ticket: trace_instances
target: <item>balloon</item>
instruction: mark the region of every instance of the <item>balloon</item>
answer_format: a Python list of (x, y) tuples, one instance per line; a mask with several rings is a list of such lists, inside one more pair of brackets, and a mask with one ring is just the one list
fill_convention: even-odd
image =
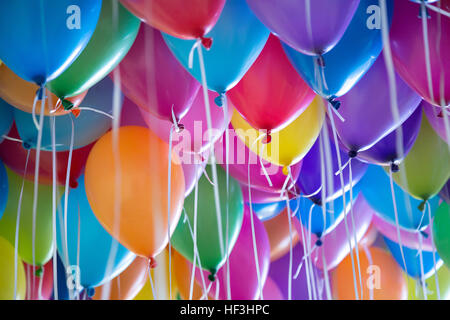
[[(380, 166), (370, 165), (367, 170), (365, 175), (358, 185), (361, 189), (366, 200), (375, 211), (378, 216), (388, 222), (397, 226), (389, 178)], [(430, 223), (428, 213), (421, 211), (422, 202), (405, 193), (396, 183), (393, 183), (394, 195), (398, 216), (398, 226), (410, 230), (419, 230), (425, 227)], [(431, 207), (431, 212), (433, 217), (439, 201), (438, 197), (433, 197), (428, 202)]]
[[(402, 81), (400, 77), (396, 77), (397, 102), (399, 115), (398, 120), (394, 117), (391, 110), (389, 80), (384, 58), (382, 54), (363, 78), (346, 94), (339, 99), (342, 105), (339, 111), (345, 122), (340, 121), (334, 114), (334, 121), (336, 125), (336, 129), (341, 141), (347, 150), (354, 153), (368, 149), (408, 119), (418, 106), (421, 100), (419, 96)], [(378, 88), (376, 94), (374, 94), (374, 87)]]
[[(269, 36), (269, 32), (264, 26), (253, 14), (248, 7), (245, 1), (239, 0), (227, 0), (219, 19), (213, 28), (205, 36), (213, 39), (214, 43), (210, 50), (203, 52), (203, 56), (208, 88), (218, 93), (224, 93), (234, 87), (242, 78), (254, 62), (262, 50)], [(163, 33), (164, 40), (174, 55), (187, 70), (201, 83), (201, 75), (200, 64), (195, 61), (190, 69), (189, 66), (189, 58), (190, 52), (195, 43), (195, 40), (182, 40)]]
[[(72, 130), (72, 120), (74, 125), (74, 149), (83, 147), (95, 141), (111, 128), (111, 120), (107, 115), (87, 110), (81, 110), (80, 114), (76, 119), (71, 114), (55, 117), (55, 147), (56, 151), (65, 151), (70, 149)], [(108, 114), (112, 111), (113, 99), (112, 91), (113, 89), (113, 84), (111, 80), (106, 78), (91, 89), (87, 95), (83, 102), (82, 107), (92, 108)], [(33, 118), (31, 114), (15, 109), (14, 112), (14, 118), (20, 136), (23, 141), (26, 148), (30, 147), (36, 149), (38, 136), (38, 131), (33, 122)], [(52, 151), (51, 134), (51, 116), (45, 116), (43, 120), (43, 128), (41, 146), (42, 150)]]
[(0, 300), (12, 300), (15, 298), (19, 300), (24, 300), (26, 291), (26, 278), (24, 268), (22, 261), (20, 257), (17, 258), (17, 288), (16, 297), (14, 297), (15, 285), (14, 273), (15, 259), (15, 251), (13, 246), (7, 240), (0, 236), (0, 256), (2, 257), (0, 260)]
[[(277, 203), (280, 202), (280, 193), (278, 192), (269, 192), (253, 187), (251, 189), (251, 196), (252, 204), (265, 204), (277, 202)], [(246, 203), (250, 203), (248, 190), (248, 186), (245, 185), (241, 183), (240, 185), (242, 190), (246, 190), (246, 192), (243, 192), (244, 202)], [(288, 192), (288, 196), (293, 197), (294, 197), (293, 193), (292, 195), (289, 189)], [(263, 216), (259, 217), (264, 220)], [(295, 196), (296, 197), (298, 196), (298, 192)]]
[[(56, 271), (57, 278), (57, 282), (54, 286), (57, 290), (57, 299), (60, 300), (70, 300), (70, 291), (68, 287), (70, 285), (74, 285), (74, 280), (76, 281), (76, 277), (71, 278), (73, 279), (68, 279), (68, 275), (69, 277), (71, 276), (70, 272), (68, 273), (59, 255), (57, 255), (57, 273)], [(54, 290), (52, 295), (51, 300), (55, 300), (56, 299), (55, 294), (55, 290)]]
[[(104, 228), (123, 245), (138, 255), (148, 258), (153, 258), (162, 251), (168, 241), (168, 228), (172, 233), (180, 217), (185, 192), (183, 172), (176, 155), (172, 154), (170, 199), (168, 199), (168, 164), (169, 146), (148, 129), (135, 126), (119, 127), (117, 153), (121, 161), (116, 165), (113, 149), (113, 135), (110, 131), (97, 141), (88, 157), (85, 172), (86, 193), (93, 212)], [(116, 201), (120, 210), (114, 211)], [(120, 220), (120, 228), (114, 228)], [(169, 216), (168, 207), (170, 207), (170, 219)], [(111, 199), (119, 199), (119, 202)]]
[(100, 14), (99, 20), (91, 39), (86, 47), (72, 64), (60, 75), (55, 79), (48, 83), (47, 87), (60, 98), (70, 97), (79, 94), (93, 86), (106, 76), (108, 75), (125, 56), (132, 45), (139, 29), (140, 21), (120, 4), (115, 1), (103, 1)]
[(49, 300), (52, 294), (53, 288), (53, 261), (51, 260), (44, 265), (38, 267), (24, 263), (27, 285), (26, 300)]
[(240, 139), (244, 141), (251, 150), (268, 161), (283, 167), (287, 167), (299, 162), (307, 153), (310, 150), (318, 136), (321, 129), (325, 113), (322, 99), (317, 96), (307, 109), (301, 115), (285, 128), (272, 134), (270, 140), (272, 141), (266, 145), (260, 139), (256, 142), (260, 135), (260, 132), (250, 126), (237, 112), (233, 114), (231, 122)]
[(439, 193), (439, 195), (442, 199), (448, 203), (450, 203), (450, 180), (447, 180), (447, 182), (444, 186)]
[[(173, 122), (173, 116), (177, 122), (185, 115), (191, 106), (198, 91), (200, 85), (176, 60), (173, 56), (165, 43), (159, 31), (150, 27), (145, 24), (141, 24), (136, 40), (127, 55), (115, 69), (120, 75), (120, 82), (123, 93), (141, 108), (151, 113), (156, 117)], [(114, 76), (115, 71), (110, 75), (115, 81), (119, 81)]]
[(280, 42), (274, 35), (270, 35), (268, 40), (263, 50), (241, 81), (230, 91), (228, 95), (238, 111), (253, 128), (271, 131), (281, 129), (297, 118), (312, 101), (315, 95), (312, 91), (298, 74), (292, 66), (284, 53)]
[[(362, 295), (360, 286), (358, 284), (358, 297), (368, 301), (373, 293), (373, 300), (404, 300), (407, 296), (407, 285), (401, 269), (390, 255), (382, 249), (375, 247), (371, 247), (365, 251), (360, 249), (360, 263), (362, 282), (363, 286)], [(350, 284), (353, 282), (352, 265), (350, 255), (348, 255), (337, 267), (332, 274), (332, 280), (333, 298), (341, 300), (355, 300), (355, 295), (354, 286)]]
[(406, 158), (399, 166), (400, 170), (404, 170), (407, 179), (404, 182), (399, 173), (394, 173), (393, 178), (402, 188), (414, 197), (419, 199), (428, 200), (439, 192), (450, 177), (450, 151), (448, 146), (434, 131), (425, 116), (423, 114), (419, 134), (414, 145)]
[(450, 225), (450, 207), (446, 202), (442, 202), (435, 214), (435, 217), (433, 223), (433, 234), (435, 246), (437, 251), (444, 262), (448, 266), (450, 266), (450, 236), (448, 232)]
[(263, 290), (263, 294), (264, 300), (283, 300), (283, 295), (281, 291), (275, 281), (268, 277), (265, 282)]
[(402, 155), (397, 149), (397, 134), (399, 134), (398, 129), (396, 129), (384, 137), (368, 149), (365, 151), (358, 153), (358, 158), (370, 163), (387, 166), (391, 166), (395, 170), (397, 167), (397, 163), (401, 162), (411, 149), (415, 142), (419, 132), (422, 116), (422, 108), (418, 107), (408, 119), (400, 125), (402, 137)]
[[(450, 299), (450, 271), (447, 267), (443, 266), (437, 271), (438, 284), (440, 293), (440, 299), (445, 300)], [(408, 300), (424, 300), (425, 298), (423, 294), (423, 288), (421, 288), (421, 282), (414, 278), (408, 277)], [(435, 277), (431, 277), (427, 279), (426, 278), (425, 283), (427, 291), (427, 300), (438, 300), (438, 297)]]
[[(37, 266), (42, 265), (49, 261), (51, 258), (53, 248), (52, 231), (52, 187), (47, 185), (38, 185), (38, 191), (34, 239), (34, 260), (33, 257), (33, 208), (34, 183), (26, 180), (11, 171), (7, 168), (7, 172), (9, 187), (8, 200), (4, 214), (0, 222), (0, 236), (15, 244), (16, 227), (18, 208), (22, 183), (24, 183), (20, 214), (20, 221), (18, 237), (18, 253), (24, 262)], [(59, 187), (56, 191), (62, 193), (63, 189)]]
[(183, 0), (166, 0), (162, 1), (132, 0), (120, 0), (128, 9), (145, 22), (153, 27), (180, 38), (187, 39), (201, 38), (210, 31), (217, 21), (225, 4), (225, 0), (192, 0), (187, 3)]
[(103, 300), (103, 294), (106, 289), (106, 299), (113, 300), (130, 300), (134, 298), (143, 287), (147, 280), (148, 260), (137, 256), (130, 265), (125, 270), (110, 281), (110, 287), (108, 288), (106, 284), (99, 287), (95, 290), (95, 295), (93, 296), (93, 300)]
[[(395, 68), (402, 78), (422, 97), (428, 102), (432, 104), (445, 106), (450, 104), (450, 64), (449, 59), (445, 58), (450, 50), (450, 38), (441, 36), (450, 32), (450, 21), (442, 15), (431, 10), (428, 10), (427, 29), (428, 53), (425, 53), (423, 29), (421, 15), (421, 6), (410, 1), (403, 0), (401, 1), (395, 1), (394, 11), (402, 13), (394, 16), (390, 34), (390, 38)], [(450, 11), (450, 1), (446, 0), (441, 0), (438, 5), (441, 10), (448, 12)], [(427, 71), (427, 54), (429, 54), (430, 72), (432, 91), (429, 90)]]
[(11, 128), (13, 123), (13, 107), (8, 104), (4, 100), (0, 99), (0, 143), (4, 140), (3, 136), (7, 134)]
[[(359, 5), (351, 21), (342, 38), (332, 50), (322, 55), (322, 58), (325, 68), (319, 68), (317, 58), (305, 55), (297, 51), (286, 45), (283, 46), (286, 53), (292, 64), (297, 71), (313, 90), (324, 98), (331, 99), (344, 95), (358, 82), (371, 67), (380, 53), (383, 47), (381, 32), (381, 16), (378, 0), (360, 0)], [(391, 21), (393, 10), (393, 1), (386, 1), (388, 15), (388, 20)], [(317, 76), (317, 71), (322, 71), (322, 76)], [(322, 19), (317, 21), (317, 23), (323, 23)], [(331, 12), (328, 10), (323, 10), (323, 12)]]
[[(286, 200), (281, 200), (283, 201), (264, 203), (251, 203), (247, 202), (246, 204), (250, 206), (251, 205), (252, 209), (256, 214), (261, 221), (264, 221), (271, 220), (279, 215), (286, 207)], [(244, 193), (247, 191), (248, 187), (246, 189), (244, 186)], [(280, 200), (280, 195), (278, 195), (278, 200)]]
[[(442, 261), (437, 253), (435, 257), (436, 264), (434, 264), (433, 253), (432, 251), (422, 251), (422, 254), (420, 256), (420, 251), (416, 250), (403, 246), (403, 254), (405, 259), (406, 265), (406, 269), (403, 260), (403, 259), (399, 244), (384, 237), (384, 240), (388, 248), (392, 255), (403, 270), (411, 277), (421, 279), (423, 274), (424, 279), (428, 278), (434, 275), (434, 271), (439, 269), (443, 265), (443, 261)], [(421, 272), (423, 267), (423, 273)]]
[[(103, 228), (93, 213), (86, 194), (85, 187), (85, 178), (83, 174), (78, 180), (78, 187), (70, 192), (68, 200), (67, 213), (61, 212), (57, 226), (57, 243), (58, 251), (66, 268), (75, 265), (79, 268), (80, 280), (80, 284), (85, 288), (90, 288), (99, 286), (111, 280), (126, 268), (136, 256), (133, 254), (111, 237), (109, 233)], [(109, 257), (112, 250), (116, 253), (114, 258), (109, 266)], [(60, 207), (64, 208), (64, 196)]]
[[(174, 250), (173, 253), (173, 260), (172, 264), (174, 269), (173, 277), (177, 283), (178, 292), (183, 300), (189, 300), (190, 290), (192, 271), (192, 267), (186, 259), (180, 254)], [(197, 281), (194, 280), (193, 285), (193, 289), (192, 300), (198, 300), (202, 297), (203, 293), (202, 288)], [(199, 272), (201, 272), (197, 267), (195, 270), (195, 276), (200, 278)]]
[[(291, 234), (289, 231), (288, 210), (284, 209), (281, 214), (279, 214), (275, 217), (269, 220), (264, 221), (263, 223), (267, 233), (270, 245), (270, 261), (276, 260), (280, 258), (290, 251), (290, 247), (291, 239), (292, 237), (292, 246), (295, 246), (299, 240), (299, 236), (295, 229), (294, 224), (294, 220), (295, 219), (291, 218)], [(268, 297), (263, 297), (266, 299)]]
[(26, 0), (2, 2), (0, 9), (0, 57), (4, 63), (23, 79), (42, 85), (60, 75), (77, 57), (87, 45), (96, 27), (102, 4), (102, 0), (79, 0), (73, 5), (73, 1), (65, 0), (55, 2), (47, 0), (32, 3)]
[(9, 187), (8, 184), (8, 178), (6, 170), (4, 165), (2, 161), (0, 159), (0, 219), (1, 219), (4, 213), (8, 200)]
[[(27, 180), (34, 181), (36, 154), (36, 149), (25, 149), (22, 144), (16, 141), (5, 140), (0, 145), (0, 157), (9, 168), (17, 174), (25, 177)], [(92, 143), (84, 147), (77, 149), (72, 152), (69, 180), (69, 186), (73, 188), (77, 186), (77, 180), (84, 168), (88, 156), (93, 145)], [(53, 181), (53, 167), (52, 152), (41, 150), (40, 154), (39, 171), (39, 183), (44, 184), (51, 185)], [(56, 184), (65, 186), (70, 151), (61, 151), (56, 153)], [(7, 135), (12, 138), (20, 139), (15, 124)], [(25, 169), (28, 154), (28, 164), (26, 174)]]
[[(194, 243), (191, 231), (197, 230), (196, 238), (198, 254), (202, 269), (207, 270), (214, 276), (219, 269), (224, 264), (228, 254), (232, 251), (238, 237), (239, 231), (241, 228), (243, 216), (243, 203), (242, 192), (236, 180), (229, 178), (229, 186), (227, 194), (226, 181), (226, 172), (217, 165), (217, 175), (221, 220), (221, 224), (218, 223), (215, 208), (214, 187), (204, 174), (199, 180), (198, 185), (197, 229), (195, 229), (194, 219), (195, 215), (195, 193), (191, 193), (185, 200), (184, 205), (185, 214), (180, 219), (171, 239), (171, 243), (176, 250), (188, 260), (194, 262)], [(207, 165), (206, 172), (209, 177), (212, 177), (212, 168)], [(222, 228), (222, 240), (223, 248), (222, 250), (218, 228)], [(227, 224), (227, 211), (228, 213), (228, 229), (226, 228)]]
[(429, 122), (435, 131), (441, 138), (441, 139), (445, 141), (450, 145), (450, 141), (448, 137), (447, 138), (447, 134), (445, 126), (444, 114), (442, 113), (446, 112), (446, 111), (432, 105), (423, 100), (422, 105), (423, 109), (426, 115)]
[(296, 50), (308, 55), (320, 55), (329, 51), (339, 42), (350, 23), (359, 3), (359, 0), (317, 0), (305, 3), (304, 1), (281, 0), (276, 2), (268, 0), (247, 0), (247, 2), (254, 13), (267, 27), (283, 41)]

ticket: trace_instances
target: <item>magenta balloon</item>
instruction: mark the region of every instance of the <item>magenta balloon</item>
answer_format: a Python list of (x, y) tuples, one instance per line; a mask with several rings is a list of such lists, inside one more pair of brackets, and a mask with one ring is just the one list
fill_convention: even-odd
[[(446, 131), (445, 124), (443, 116), (444, 116), (444, 112), (449, 112), (439, 107), (436, 107), (424, 101), (423, 100), (422, 105), (423, 109), (426, 115), (429, 122), (435, 131), (443, 140), (447, 142), (447, 144), (450, 144), (450, 140), (447, 136)], [(449, 117), (447, 114), (447, 118)], [(450, 131), (449, 134), (450, 136)]]
[(284, 300), (283, 294), (282, 293), (277, 284), (269, 277), (266, 280), (263, 290), (263, 296), (264, 300)]
[[(252, 186), (251, 191), (252, 203), (267, 203), (276, 202), (280, 201), (280, 192), (269, 192), (253, 187)], [(244, 184), (240, 183), (240, 184), (243, 194), (244, 201), (249, 204), (249, 197), (248, 186)]]
[(125, 97), (124, 98), (121, 112), (120, 125), (123, 126), (136, 126), (147, 127), (140, 110), (129, 98)]
[[(127, 55), (117, 67), (120, 74), (120, 80), (123, 93), (135, 103), (139, 107), (151, 113), (155, 116), (172, 122), (172, 109), (177, 120), (180, 120), (186, 113), (191, 106), (199, 89), (200, 85), (183, 67), (172, 54), (163, 39), (160, 31), (152, 28), (142, 23), (136, 39)], [(110, 77), (115, 79), (114, 70)]]
[(324, 54), (333, 48), (342, 37), (350, 22), (359, 4), (359, 0), (309, 0), (247, 0), (248, 5), (258, 18), (276, 35), (284, 42), (293, 48), (305, 54), (311, 55)]

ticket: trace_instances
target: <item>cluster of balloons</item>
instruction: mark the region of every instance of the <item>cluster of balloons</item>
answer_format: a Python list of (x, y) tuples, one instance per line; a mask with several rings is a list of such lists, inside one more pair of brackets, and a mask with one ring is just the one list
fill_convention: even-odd
[(0, 299), (56, 300), (237, 299), (301, 300), (350, 299), (450, 299), (450, 64), (450, 0), (429, 1), (403, 0), (189, 0), (79, 0), (39, 1), (18, 0), (0, 2)]

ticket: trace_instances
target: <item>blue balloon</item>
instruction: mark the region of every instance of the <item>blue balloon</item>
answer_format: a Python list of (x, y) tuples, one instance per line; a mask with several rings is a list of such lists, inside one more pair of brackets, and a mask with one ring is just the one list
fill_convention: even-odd
[[(58, 300), (70, 300), (70, 295), (68, 285), (66, 270), (60, 256), (58, 254), (57, 257), (57, 290), (58, 294), (57, 296)], [(51, 300), (55, 300), (56, 299), (55, 294), (55, 290), (53, 290)]]
[[(341, 96), (348, 92), (371, 67), (380, 53), (383, 47), (381, 31), (381, 18), (382, 14), (380, 9), (378, 0), (361, 0), (356, 12), (349, 26), (345, 32), (342, 38), (332, 50), (323, 55), (324, 66), (323, 71), (325, 83), (322, 83), (321, 67), (317, 67), (316, 57), (305, 55), (293, 49), (287, 45), (283, 44), (284, 51), (297, 71), (312, 89), (324, 98), (330, 99)], [(387, 0), (387, 5), (389, 24), (391, 23), (393, 10), (393, 0)]]
[[(256, 17), (249, 8), (245, 0), (227, 0), (220, 17), (213, 29), (205, 36), (213, 39), (211, 48), (207, 51), (203, 50), (203, 54), (208, 88), (219, 93), (224, 93), (232, 88), (238, 83), (248, 70), (261, 52), (269, 36), (269, 31)], [(189, 69), (189, 54), (196, 40), (183, 40), (163, 33), (164, 40), (174, 55), (189, 72), (201, 83), (201, 76), (200, 67), (197, 56), (195, 57), (192, 69)]]
[(5, 210), (8, 198), (9, 187), (8, 183), (8, 179), (6, 169), (2, 161), (0, 159), (0, 219), (2, 218), (4, 211)]
[[(283, 211), (286, 207), (286, 200), (282, 200), (277, 202), (263, 203), (252, 203), (252, 209), (261, 221), (269, 220), (275, 217)], [(291, 211), (293, 212), (296, 211), (299, 203), (296, 198), (289, 201)], [(251, 205), (248, 202), (247, 205)]]
[[(365, 175), (359, 183), (363, 194), (369, 204), (381, 218), (395, 225), (396, 225), (395, 213), (394, 209), (389, 177), (381, 166), (369, 165)], [(428, 211), (422, 212), (419, 208), (423, 202), (414, 198), (401, 189), (394, 181), (394, 193), (396, 202), (399, 224), (400, 227), (413, 230), (423, 229), (430, 223)], [(439, 197), (436, 196), (428, 200), (431, 210), (432, 218), (439, 205)], [(409, 214), (408, 208), (411, 208), (411, 217)], [(407, 205), (409, 201), (410, 206)]]
[[(112, 122), (111, 118), (105, 115), (89, 110), (81, 110), (79, 117), (75, 118), (72, 114), (68, 114), (55, 117), (55, 137), (56, 151), (65, 151), (70, 149), (70, 145), (72, 130), (72, 119), (74, 124), (74, 149), (83, 147), (97, 140), (110, 129)], [(113, 81), (107, 77), (90, 89), (80, 107), (88, 107), (110, 114), (112, 113), (113, 97)], [(37, 148), (38, 131), (33, 121), (32, 114), (16, 109), (14, 111), (14, 118), (20, 136), (23, 142), (25, 148)], [(44, 122), (41, 145), (41, 150), (52, 151), (51, 136), (51, 129), (50, 122), (51, 116), (44, 116)], [(38, 120), (40, 115), (36, 115)]]
[[(84, 174), (78, 180), (78, 188), (70, 190), (67, 213), (67, 243), (68, 265), (66, 264), (64, 233), (64, 196), (61, 205), (62, 210), (59, 215), (59, 221), (57, 221), (57, 249), (66, 267), (79, 268), (80, 284), (85, 288), (90, 288), (99, 286), (112, 279), (125, 269), (134, 259), (135, 255), (116, 241), (102, 226), (93, 213), (87, 198), (84, 181)], [(117, 247), (115, 258), (109, 270), (108, 265), (110, 252), (113, 245)], [(78, 249), (78, 235), (80, 244)], [(79, 252), (79, 265), (77, 258)], [(78, 234), (78, 227), (80, 231)]]
[(3, 136), (8, 134), (12, 126), (13, 122), (13, 111), (14, 107), (13, 107), (4, 101), (4, 100), (0, 99), (0, 143), (4, 140)]
[[(383, 237), (386, 244), (389, 250), (393, 256), (396, 261), (405, 272), (411, 277), (420, 279), (422, 274), (421, 265), (421, 261), (419, 251), (417, 250), (402, 246), (403, 250), (403, 255), (405, 259), (406, 269), (404, 264), (399, 244), (385, 237)], [(422, 256), (423, 274), (425, 279), (433, 275), (435, 267), (434, 264), (434, 259), (436, 260), (436, 271), (443, 265), (443, 261), (436, 252), (436, 255), (433, 259), (433, 252), (429, 251), (422, 251)]]
[(38, 1), (22, 0), (0, 1), (0, 58), (12, 71), (25, 80), (41, 85), (57, 77), (72, 63), (87, 45), (96, 27), (102, 4), (102, 0), (42, 0)]

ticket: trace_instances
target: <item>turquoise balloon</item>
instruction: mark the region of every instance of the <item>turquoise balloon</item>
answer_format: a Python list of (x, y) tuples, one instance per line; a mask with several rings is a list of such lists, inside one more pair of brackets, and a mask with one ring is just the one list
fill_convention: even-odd
[(3, 135), (7, 135), (9, 132), (12, 126), (13, 122), (13, 111), (14, 107), (13, 107), (4, 101), (4, 100), (0, 99), (0, 144), (4, 139)]
[[(82, 110), (77, 119), (72, 114), (68, 114), (55, 117), (55, 137), (56, 151), (65, 151), (70, 149), (70, 145), (72, 130), (72, 119), (74, 124), (74, 149), (83, 147), (97, 140), (111, 128), (112, 119), (106, 115), (97, 113), (90, 110)], [(87, 107), (96, 109), (108, 114), (112, 115), (113, 95), (113, 81), (107, 77), (90, 89), (86, 97), (82, 103), (80, 108)], [(31, 148), (35, 149), (37, 145), (38, 131), (33, 121), (32, 114), (16, 109), (14, 111), (14, 118), (20, 137), (22, 140), (25, 148)], [(51, 116), (44, 116), (44, 122), (41, 146), (41, 150), (52, 151), (51, 129), (50, 122)], [(36, 110), (40, 110), (39, 104)], [(39, 113), (37, 117), (39, 122)]]
[[(234, 87), (242, 78), (256, 59), (262, 50), (269, 36), (269, 31), (256, 17), (250, 10), (245, 0), (227, 0), (220, 17), (213, 29), (204, 37), (212, 38), (212, 47), (208, 50), (203, 50), (204, 61), (208, 88), (219, 93), (223, 93)], [(202, 81), (197, 51), (194, 53), (193, 68), (189, 70), (189, 54), (196, 40), (183, 40), (163, 33), (164, 40), (174, 55), (189, 72), (200, 82)]]
[(8, 198), (8, 190), (9, 192), (8, 179), (6, 169), (2, 161), (0, 159), (0, 219), (2, 218), (4, 211), (5, 210)]
[[(396, 226), (395, 214), (392, 197), (389, 177), (381, 166), (370, 165), (365, 175), (360, 182), (362, 192), (369, 205), (375, 210), (377, 215)], [(429, 219), (429, 215), (427, 210), (423, 213), (419, 208), (423, 202), (414, 198), (405, 192), (394, 181), (394, 192), (398, 214), (399, 226), (410, 230), (423, 229), (430, 223)], [(439, 197), (436, 196), (428, 200), (431, 210), (432, 218), (439, 205)], [(411, 215), (408, 212), (408, 202), (410, 203)], [(426, 205), (425, 209), (428, 209)]]
[[(112, 279), (125, 269), (134, 259), (135, 255), (116, 241), (102, 226), (94, 215), (87, 198), (84, 181), (84, 174), (78, 180), (78, 188), (70, 190), (68, 201), (67, 220), (67, 247), (68, 261), (66, 261), (65, 251), (64, 230), (64, 196), (62, 199), (57, 221), (57, 247), (59, 255), (66, 268), (67, 272), (72, 273), (78, 264), (79, 269), (80, 283), (84, 288), (90, 288), (99, 286)], [(116, 245), (117, 251), (110, 269), (108, 269), (108, 264), (110, 252), (113, 245)], [(77, 254), (79, 254), (79, 265), (77, 262)], [(80, 245), (78, 246), (78, 236)], [(68, 269), (72, 265), (72, 270)]]
[[(287, 45), (283, 44), (284, 51), (297, 71), (301, 76), (314, 91), (323, 97), (329, 99), (342, 96), (350, 90), (363, 76), (373, 64), (383, 48), (381, 29), (381, 23), (381, 13), (379, 5), (379, 0), (361, 0), (356, 12), (350, 24), (341, 39), (333, 49), (322, 56), (325, 64), (323, 70), (326, 86), (322, 82), (322, 77), (317, 74), (321, 70), (317, 66), (316, 57), (303, 54), (293, 49)], [(393, 0), (386, 0), (388, 14), (389, 26), (391, 22), (393, 10)]]

